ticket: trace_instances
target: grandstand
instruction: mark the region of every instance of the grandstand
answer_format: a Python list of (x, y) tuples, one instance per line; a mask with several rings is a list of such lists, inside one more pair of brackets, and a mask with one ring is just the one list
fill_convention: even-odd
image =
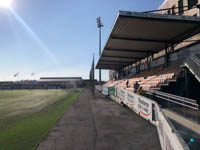
[(48, 86), (50, 89), (50, 87), (53, 88), (70, 88), (75, 86), (77, 87), (81, 87), (83, 86), (83, 82), (81, 77), (41, 77), (40, 80), (37, 81), (37, 83), (43, 86)]
[(23, 80), (14, 82), (10, 81), (6, 82), (0, 82), (0, 89), (35, 89), (62, 89), (78, 87), (83, 87), (84, 85), (84, 83), (81, 77), (42, 77), (38, 80)]
[[(199, 60), (197, 56), (198, 56), (198, 49), (199, 45), (198, 42), (194, 43), (182, 48), (175, 50), (174, 47), (178, 44), (190, 37), (193, 36), (199, 32), (199, 29), (194, 29), (193, 22), (195, 25), (199, 21), (193, 17), (188, 17), (188, 20), (179, 16), (169, 16), (166, 21), (165, 15), (156, 14), (146, 15), (146, 13), (120, 12), (112, 32), (97, 65), (97, 69), (101, 68), (104, 69), (110, 69), (115, 70), (112, 80), (118, 80), (115, 86), (126, 88), (126, 79), (130, 79), (129, 80), (130, 87), (126, 90), (133, 90), (133, 85), (137, 80), (140, 85), (144, 90), (153, 89), (161, 90), (165, 87), (171, 85), (170, 83), (178, 81), (183, 72), (191, 70), (192, 65), (188, 66), (188, 63), (194, 62), (198, 65)], [(164, 48), (166, 48), (166, 54), (157, 58), (154, 57)], [(165, 29), (169, 25), (175, 30), (170, 33)], [(193, 69), (192, 73), (196, 75), (195, 76), (199, 81), (199, 78), (196, 74), (197, 69)], [(190, 27), (186, 27), (184, 22), (190, 21), (187, 23), (192, 25)], [(151, 34), (143, 29), (146, 27), (151, 31)], [(138, 28), (145, 22), (144, 28)], [(145, 36), (149, 35), (150, 39), (149, 41)], [(161, 30), (156, 29), (158, 24), (160, 24), (159, 29)], [(160, 35), (153, 35), (155, 31)], [(135, 17), (137, 21), (136, 23), (133, 23)], [(156, 21), (153, 19), (160, 19), (161, 21)], [(184, 25), (182, 29), (180, 29), (180, 25)], [(131, 37), (131, 34), (126, 34), (132, 32), (133, 37)], [(163, 41), (155, 40), (157, 39), (163, 39)], [(130, 14), (132, 14), (132, 22)], [(178, 36), (182, 33), (182, 37)], [(142, 60), (146, 60), (143, 64)], [(130, 23), (126, 26), (125, 25), (126, 23)], [(132, 29), (137, 28), (137, 31)], [(143, 37), (144, 39), (139, 38), (137, 37)], [(120, 78), (121, 82), (118, 82)], [(118, 30), (121, 29), (121, 32)], [(195, 24), (195, 20), (197, 21)]]
[[(168, 0), (159, 8), (164, 9), (160, 11), (140, 12), (119, 11), (118, 15), (114, 24), (111, 32), (96, 66), (96, 69), (105, 69), (110, 70), (110, 81), (104, 84), (102, 89), (103, 94), (110, 95), (112, 99), (129, 107), (139, 114), (151, 121), (158, 127), (158, 133), (167, 132), (158, 125), (163, 124), (157, 115), (162, 108), (164, 118), (173, 131), (181, 129), (179, 135), (177, 131), (176, 135), (179, 140), (174, 142), (169, 134), (165, 139), (161, 133), (160, 140), (166, 142), (167, 144), (160, 143), (163, 150), (166, 145), (172, 149), (182, 149), (175, 147), (180, 143), (181, 147), (184, 149), (190, 148), (196, 150), (200, 148), (200, 138), (195, 135), (200, 135), (200, 112), (199, 108), (200, 102), (200, 50), (199, 52), (200, 44), (197, 36), (200, 32), (200, 22), (199, 15), (187, 16), (190, 15), (183, 10), (187, 11), (184, 6), (175, 7), (175, 5), (169, 6), (170, 3), (179, 2)], [(150, 118), (146, 117), (151, 114), (144, 113), (140, 109), (150, 105), (152, 114)], [(136, 81), (142, 89), (141, 95), (134, 93), (134, 86)], [(192, 146), (187, 143), (192, 136), (198, 141)], [(197, 7), (195, 2), (188, 11), (195, 12), (190, 10), (194, 7), (195, 11)], [(180, 126), (175, 130), (174, 126)], [(171, 116), (168, 111), (173, 112)], [(157, 111), (154, 107), (159, 107)], [(148, 112), (149, 108), (144, 108)], [(175, 122), (173, 126), (171, 122)], [(168, 137), (169, 141), (165, 141)], [(147, 104), (151, 101), (152, 104)], [(134, 106), (136, 102), (138, 105)], [(186, 122), (190, 119), (189, 123)], [(154, 106), (158, 104), (159, 106)]]

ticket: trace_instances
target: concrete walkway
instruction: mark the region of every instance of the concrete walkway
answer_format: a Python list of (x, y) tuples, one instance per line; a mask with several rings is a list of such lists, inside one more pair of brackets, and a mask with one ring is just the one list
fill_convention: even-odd
[[(166, 109), (162, 109), (162, 110), (171, 122), (177, 131), (182, 137), (190, 149), (191, 150), (199, 150), (200, 148), (200, 139), (199, 141), (200, 133), (200, 125), (196, 123), (182, 117), (183, 116), (178, 115), (175, 113)], [(194, 140), (192, 143), (190, 140), (192, 137)]]
[(88, 90), (84, 90), (77, 101), (70, 107), (56, 124), (45, 140), (40, 144), (37, 150), (146, 150), (161, 150), (161, 149), (156, 129), (155, 127), (142, 118), (138, 116), (132, 111), (127, 108), (123, 107), (111, 100), (106, 98), (102, 95), (96, 92), (96, 96), (92, 98)]
[(165, 109), (161, 110), (164, 112), (166, 116), (173, 120), (174, 120), (178, 123), (190, 129), (199, 134), (200, 134), (200, 124), (198, 124), (183, 117), (169, 110)]

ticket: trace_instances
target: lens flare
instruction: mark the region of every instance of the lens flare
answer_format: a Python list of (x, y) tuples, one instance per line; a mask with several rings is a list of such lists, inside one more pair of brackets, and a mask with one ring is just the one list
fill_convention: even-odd
[(11, 6), (12, 0), (0, 0), (0, 7), (9, 8)]
[(192, 138), (190, 138), (190, 142), (192, 142), (193, 144), (194, 140), (193, 138)]
[(45, 53), (46, 53), (48, 57), (50, 57), (51, 60), (56, 64), (58, 64), (58, 61), (53, 54), (48, 48), (41, 40), (32, 30), (24, 20), (10, 7), (9, 9), (13, 16), (15, 16), (15, 17), (21, 24), (31, 36), (40, 46)]

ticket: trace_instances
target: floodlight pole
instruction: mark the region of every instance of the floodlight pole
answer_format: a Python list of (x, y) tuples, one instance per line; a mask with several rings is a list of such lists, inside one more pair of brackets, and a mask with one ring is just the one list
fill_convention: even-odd
[[(101, 29), (103, 26), (102, 22), (101, 24), (101, 19), (99, 16), (97, 19), (97, 26), (99, 29), (99, 58), (101, 55)], [(99, 69), (99, 83), (101, 86), (101, 69)]]
[[(101, 55), (101, 27), (99, 27), (99, 58)], [(99, 69), (99, 81), (101, 85), (101, 69)]]

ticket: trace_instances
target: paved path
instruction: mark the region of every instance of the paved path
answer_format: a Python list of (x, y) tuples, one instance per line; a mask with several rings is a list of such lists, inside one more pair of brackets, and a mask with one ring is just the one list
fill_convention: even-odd
[[(200, 148), (200, 139), (199, 141), (200, 133), (200, 125), (189, 120), (184, 118), (181, 116), (171, 111), (166, 109), (162, 109), (162, 110), (165, 114), (170, 120), (177, 131), (182, 137), (188, 146), (189, 146), (190, 150), (199, 150)], [(194, 142), (190, 142), (191, 137), (192, 138), (194, 139)]]
[(162, 109), (162, 110), (165, 114), (165, 115), (171, 119), (175, 120), (177, 123), (181, 124), (186, 127), (192, 130), (198, 134), (200, 134), (200, 124), (196, 123), (185, 118), (171, 111), (166, 109)]
[(101, 94), (97, 93), (95, 98), (92, 98), (86, 89), (80, 96), (78, 100), (70, 107), (56, 124), (48, 136), (39, 146), (36, 150), (146, 150), (161, 150), (156, 128), (127, 108), (123, 107), (111, 100), (104, 97)]

